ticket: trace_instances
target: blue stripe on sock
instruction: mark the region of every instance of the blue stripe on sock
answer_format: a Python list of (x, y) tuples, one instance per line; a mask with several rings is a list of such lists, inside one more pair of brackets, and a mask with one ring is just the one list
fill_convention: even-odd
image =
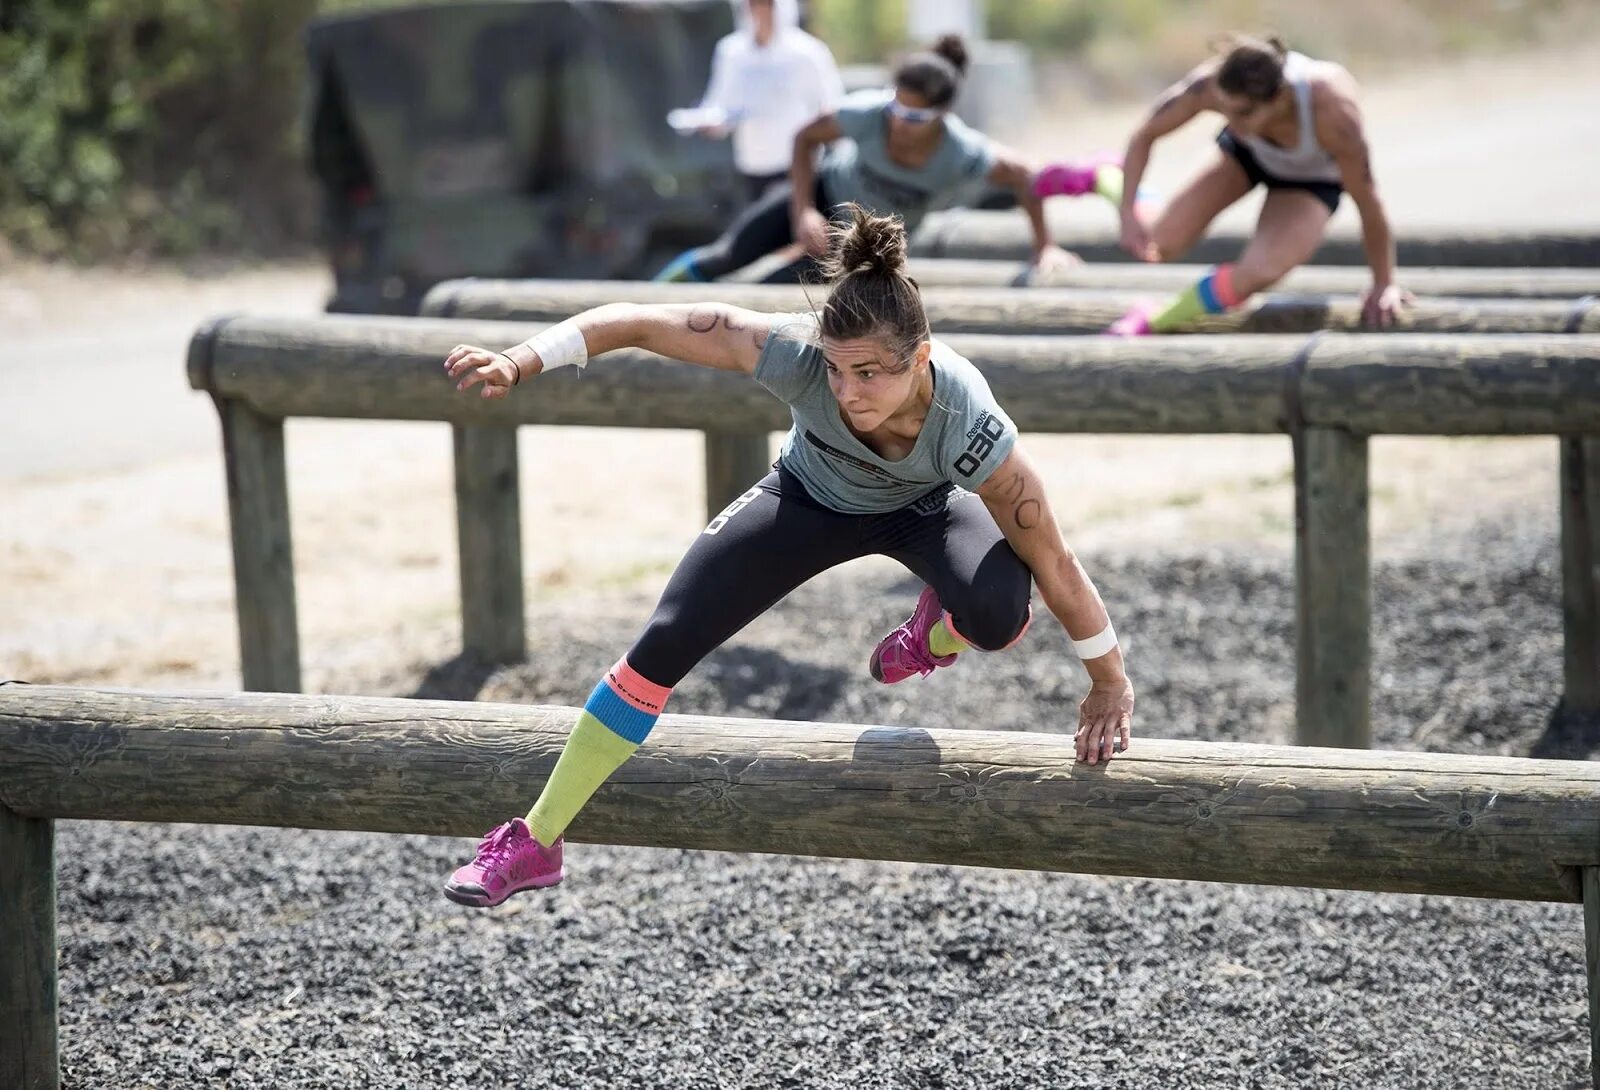
[(594, 689), (584, 707), (586, 711), (619, 736), (635, 744), (641, 744), (653, 728), (659, 717), (636, 708), (618, 695), (603, 679)]
[(1216, 297), (1214, 289), (1215, 270), (1201, 279), (1197, 285), (1197, 294), (1202, 305), (1209, 314), (1221, 314), (1226, 308)]

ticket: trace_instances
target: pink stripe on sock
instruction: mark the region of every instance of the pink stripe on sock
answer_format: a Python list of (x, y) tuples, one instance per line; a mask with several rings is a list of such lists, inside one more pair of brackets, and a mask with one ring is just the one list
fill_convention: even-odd
[(1234, 266), (1231, 262), (1217, 265), (1213, 277), (1212, 283), (1214, 298), (1225, 308), (1231, 309), (1243, 302), (1245, 297), (1238, 292), (1234, 285)]
[(660, 715), (672, 691), (671, 687), (659, 685), (645, 678), (630, 666), (624, 656), (607, 673), (606, 682), (619, 697), (636, 709), (654, 715)]
[(1016, 636), (1012, 640), (999, 650), (1003, 651), (1011, 648), (1021, 641), (1031, 626), (1032, 616), (1031, 601), (1027, 608), (1027, 616), (1022, 627)]

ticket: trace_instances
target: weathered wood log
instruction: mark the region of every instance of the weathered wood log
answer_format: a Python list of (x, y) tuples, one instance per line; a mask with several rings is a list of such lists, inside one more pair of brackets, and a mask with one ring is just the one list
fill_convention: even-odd
[(1591, 1073), (1600, 1072), (1600, 867), (1581, 867), (1581, 895), (1584, 907), (1586, 960), (1591, 1043)]
[(774, 460), (771, 449), (770, 433), (763, 430), (743, 432), (717, 429), (707, 431), (705, 437), (705, 489), (706, 515), (708, 523), (738, 497), (767, 475)]
[(1309, 428), (1295, 434), (1296, 682), (1296, 740), (1299, 745), (1365, 749), (1371, 746), (1370, 707), (1370, 537), (1368, 527), (1368, 440), (1337, 429)]
[[(421, 312), (426, 316), (552, 322), (609, 302), (688, 303), (712, 300), (763, 312), (810, 311), (826, 297), (820, 289), (785, 285), (648, 283), (608, 281), (458, 280), (439, 284), (424, 299)], [(1148, 293), (1062, 288), (928, 287), (922, 297), (934, 332), (1047, 335), (1097, 333), (1135, 304), (1153, 297)], [(1578, 310), (1572, 301), (1444, 298), (1421, 298), (1396, 322), (1393, 332), (1478, 333), (1600, 332), (1600, 307)], [(1205, 317), (1185, 332), (1307, 333), (1320, 330), (1360, 332), (1361, 318), (1358, 296), (1268, 295), (1239, 312)]]
[(516, 428), (503, 426), (454, 425), (453, 430), (455, 491), (456, 495), (463, 652), (487, 663), (522, 662), (526, 656), (521, 549), (519, 479)]
[[(1518, 266), (1557, 267), (1600, 266), (1600, 232), (1576, 230), (1510, 231), (1480, 231), (1400, 229), (1396, 236), (1399, 266), (1512, 267)], [(964, 209), (930, 215), (912, 241), (912, 253), (918, 256), (1026, 261), (1032, 251), (1031, 232), (1019, 212)], [(1053, 234), (1065, 246), (1090, 262), (1128, 261), (1111, 226), (1114, 216), (1104, 215), (1104, 226), (1086, 226), (1077, 210), (1047, 202)], [(1237, 261), (1250, 237), (1235, 231), (1217, 231), (1200, 240), (1184, 258), (1193, 262)], [(1313, 258), (1319, 265), (1366, 266), (1367, 260), (1360, 236), (1354, 233), (1336, 232), (1325, 239)]]
[[(1186, 290), (1208, 272), (1210, 266), (1194, 264), (1087, 264), (1043, 277), (1035, 277), (1024, 263), (965, 259), (911, 258), (908, 271), (925, 288), (937, 286), (967, 286), (1081, 288), (1108, 291), (1132, 291), (1163, 294)], [(1501, 298), (1539, 298), (1572, 299), (1600, 292), (1600, 270), (1591, 268), (1505, 269), (1472, 269), (1408, 267), (1400, 273), (1403, 286), (1420, 296), (1458, 296), (1484, 299)], [(1274, 290), (1278, 292), (1317, 295), (1357, 295), (1370, 284), (1370, 273), (1363, 269), (1331, 266), (1304, 266), (1289, 274)]]
[[(813, 855), (1152, 877), (1560, 901), (1579, 899), (1579, 868), (1600, 864), (1600, 766), (1577, 762), (1146, 740), (1105, 766), (1076, 763), (1070, 736), (805, 723), (667, 715), (641, 750), (604, 785), (571, 829), (575, 841), (722, 851)], [(471, 836), (523, 809), (550, 771), (579, 710), (461, 702), (262, 694), (175, 694), (37, 686), (0, 689), (0, 802), (28, 817), (234, 823)]]
[[(610, 353), (587, 368), (540, 378), (537, 393), (490, 401), (459, 395), (441, 369), (443, 357), (455, 343), (510, 344), (534, 334), (536, 327), (523, 323), (339, 316), (310, 319), (235, 317), (207, 341), (210, 365), (191, 368), (191, 383), (267, 417), (306, 416), (447, 420), (460, 423), (551, 424), (771, 431), (788, 427), (788, 409), (745, 376), (674, 364), (640, 351)], [(946, 340), (977, 364), (1023, 431), (1147, 434), (1273, 433), (1283, 431), (1287, 366), (1304, 342), (1302, 337), (1268, 335), (1132, 339), (959, 335)], [(1341, 428), (1356, 434), (1600, 434), (1600, 335), (1473, 336), (1328, 334), (1320, 339), (1297, 382), (1305, 424)]]
[[(59, 1085), (58, 1003), (55, 866), (53, 820), (23, 816), (0, 804), (0, 1057), (0, 1086), (25, 1090), (55, 1090)], [(10, 685), (0, 691), (24, 688)]]

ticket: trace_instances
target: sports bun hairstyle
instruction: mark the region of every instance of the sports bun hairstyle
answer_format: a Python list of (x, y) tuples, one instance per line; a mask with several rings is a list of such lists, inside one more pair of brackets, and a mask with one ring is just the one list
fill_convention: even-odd
[(931, 48), (931, 52), (945, 59), (954, 67), (958, 75), (965, 76), (969, 62), (969, 53), (963, 38), (958, 34), (950, 33), (941, 36)]
[(1219, 51), (1225, 51), (1216, 75), (1217, 87), (1228, 94), (1241, 96), (1255, 102), (1269, 102), (1277, 96), (1284, 83), (1283, 68), (1289, 50), (1282, 39), (1275, 35), (1260, 37), (1236, 33), (1222, 40)]
[(969, 61), (969, 53), (961, 35), (947, 34), (939, 38), (930, 49), (914, 53), (901, 62), (895, 72), (895, 86), (922, 97), (931, 108), (944, 109), (952, 103), (960, 89)]
[(830, 247), (821, 267), (832, 288), (819, 316), (820, 334), (839, 341), (875, 337), (882, 339), (902, 365), (896, 374), (909, 367), (921, 342), (931, 339), (931, 332), (917, 284), (907, 274), (908, 237), (899, 217), (875, 215), (853, 202), (840, 208), (849, 218), (830, 225)]

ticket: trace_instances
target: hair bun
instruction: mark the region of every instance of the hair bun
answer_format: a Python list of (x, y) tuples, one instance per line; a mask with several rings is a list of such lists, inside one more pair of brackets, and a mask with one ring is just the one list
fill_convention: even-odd
[(932, 47), (932, 52), (948, 61), (960, 75), (966, 75), (969, 59), (969, 52), (962, 35), (949, 33), (939, 37)]
[(905, 272), (908, 249), (908, 239), (902, 222), (898, 217), (874, 215), (859, 205), (852, 203), (845, 206), (850, 216), (849, 222), (832, 227), (832, 245), (823, 269), (832, 282), (857, 273), (874, 276), (889, 277)]

